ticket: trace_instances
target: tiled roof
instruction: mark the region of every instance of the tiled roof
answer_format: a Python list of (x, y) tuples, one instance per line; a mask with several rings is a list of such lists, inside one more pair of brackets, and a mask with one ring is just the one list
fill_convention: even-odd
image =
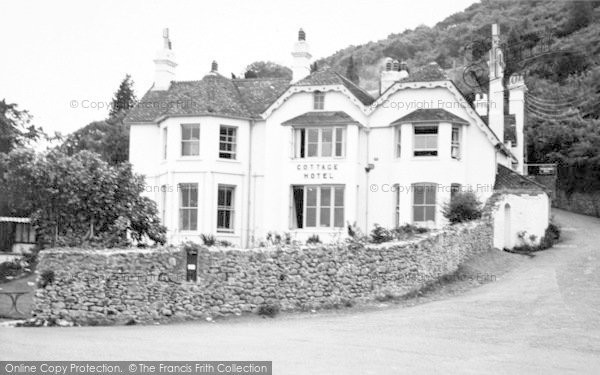
[(494, 190), (499, 191), (519, 191), (540, 192), (545, 192), (546, 190), (544, 186), (502, 165), (498, 164)]
[(418, 109), (394, 121), (391, 125), (398, 125), (404, 123), (433, 122), (442, 122), (459, 123), (468, 124), (467, 121), (443, 109)]
[(282, 123), (282, 125), (312, 125), (329, 124), (333, 125), (342, 124), (358, 123), (357, 121), (343, 111), (316, 111), (312, 112), (308, 112), (293, 118)]
[(147, 122), (154, 121), (161, 117), (170, 116), (218, 115), (249, 118), (258, 116), (289, 87), (289, 81), (282, 79), (229, 79), (219, 74), (212, 73), (197, 81), (173, 81), (168, 90), (155, 91), (149, 90), (137, 105), (127, 115), (124, 122)]
[(257, 115), (265, 111), (290, 85), (290, 81), (287, 79), (234, 79), (233, 82), (237, 88), (246, 106), (252, 113)]
[(420, 68), (410, 73), (408, 77), (402, 79), (398, 82), (404, 83), (409, 82), (421, 82), (440, 81), (449, 80), (448, 76), (444, 72), (437, 63), (433, 62)]
[[(513, 146), (516, 146), (517, 142), (516, 133), (516, 118), (514, 114), (504, 114), (504, 142), (511, 141)], [(489, 126), (489, 116), (480, 116), (485, 123)]]
[(330, 69), (315, 72), (294, 84), (296, 86), (312, 86), (343, 85), (360, 101), (365, 105), (369, 105), (374, 102), (374, 98), (364, 90), (356, 85), (352, 82), (342, 75)]

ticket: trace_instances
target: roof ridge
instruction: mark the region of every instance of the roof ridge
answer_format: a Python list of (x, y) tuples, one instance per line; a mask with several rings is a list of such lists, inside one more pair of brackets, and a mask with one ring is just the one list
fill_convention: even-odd
[(366, 90), (361, 87), (350, 80), (346, 77), (340, 73), (336, 71), (333, 72), (340, 77), (340, 78), (353, 86), (361, 91), (365, 94), (374, 99)]

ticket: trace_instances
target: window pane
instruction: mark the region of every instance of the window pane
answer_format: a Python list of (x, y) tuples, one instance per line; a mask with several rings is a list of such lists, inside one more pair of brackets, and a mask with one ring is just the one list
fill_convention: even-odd
[(315, 207), (317, 204), (317, 188), (311, 187), (307, 187), (307, 206), (310, 206)]
[(196, 230), (197, 228), (197, 218), (198, 214), (197, 209), (191, 209), (189, 210), (190, 214), (190, 230)]
[(429, 185), (426, 187), (426, 191), (425, 198), (426, 196), (425, 203), (428, 204), (435, 204), (436, 202), (436, 186), (434, 185)]
[(191, 143), (190, 144), (190, 155), (199, 155), (199, 142), (193, 142)]
[(189, 126), (183, 125), (182, 128), (182, 140), (189, 140), (191, 137), (191, 131)]
[(321, 190), (321, 207), (326, 207), (331, 206), (331, 188), (329, 187), (322, 187)]
[(419, 222), (424, 221), (424, 208), (421, 206), (417, 206), (413, 207), (413, 217), (415, 222)]
[(338, 207), (340, 208), (335, 208), (334, 213), (335, 217), (334, 218), (334, 226), (337, 227), (343, 227), (344, 225), (344, 208), (342, 207)]
[(322, 207), (320, 211), (320, 226), (323, 227), (328, 227), (331, 225), (330, 221), (331, 209), (328, 207)]
[(311, 157), (317, 156), (318, 152), (318, 145), (315, 143), (309, 143), (308, 146), (308, 156)]
[(335, 156), (343, 156), (343, 152), (344, 132), (344, 128), (336, 128), (336, 132), (335, 141), (336, 141), (335, 148)]
[(307, 208), (306, 213), (306, 227), (316, 227), (316, 208)]
[(336, 187), (338, 188), (335, 188), (335, 206), (344, 206), (344, 188), (340, 187)]
[(311, 129), (307, 129), (308, 133), (308, 142), (313, 143), (317, 143), (318, 141), (318, 129), (312, 128)]
[(323, 129), (321, 133), (322, 143), (322, 152), (321, 156), (325, 157), (329, 157), (332, 156), (332, 148), (333, 134), (333, 130), (331, 129)]
[(426, 206), (425, 209), (425, 220), (428, 221), (435, 221), (435, 206)]
[(425, 200), (424, 195), (425, 197), (424, 187), (422, 186), (414, 186), (414, 204), (423, 204)]

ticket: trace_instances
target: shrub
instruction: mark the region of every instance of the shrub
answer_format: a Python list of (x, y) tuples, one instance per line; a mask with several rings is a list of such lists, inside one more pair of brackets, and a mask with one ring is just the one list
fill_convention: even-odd
[(314, 234), (307, 239), (306, 244), (320, 244), (321, 242), (321, 241), (318, 235)]
[(41, 289), (45, 288), (46, 286), (50, 285), (54, 282), (55, 278), (55, 274), (54, 271), (50, 270), (46, 270), (41, 273), (37, 283), (37, 287)]
[(201, 238), (205, 246), (214, 246), (217, 244), (217, 240), (215, 236), (211, 234), (201, 234)]
[(454, 224), (479, 219), (482, 215), (482, 205), (475, 193), (468, 191), (464, 192), (457, 192), (450, 202), (445, 204), (442, 210), (443, 215), (448, 219), (451, 224)]
[(371, 232), (371, 242), (376, 243), (381, 243), (391, 241), (395, 238), (392, 232), (393, 231), (387, 230), (389, 229), (384, 228), (377, 224), (374, 224), (374, 228)]
[(226, 247), (233, 247), (233, 243), (229, 242), (231, 241), (223, 240), (219, 240), (218, 243), (219, 246)]
[(410, 224), (406, 224), (399, 227), (392, 229), (392, 233), (395, 239), (402, 240), (410, 237), (416, 234), (420, 234), (428, 232), (430, 230), (427, 228), (418, 226)]
[(268, 303), (259, 306), (257, 312), (258, 315), (265, 317), (269, 317), (274, 318), (279, 312), (279, 306), (275, 304)]

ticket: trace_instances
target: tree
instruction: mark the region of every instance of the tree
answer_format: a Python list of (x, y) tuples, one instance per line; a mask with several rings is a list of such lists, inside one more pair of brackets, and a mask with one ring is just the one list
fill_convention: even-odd
[(357, 67), (355, 66), (354, 59), (352, 55), (350, 55), (346, 71), (346, 78), (347, 78), (352, 82), (357, 85), (359, 84), (359, 76), (357, 71)]
[(0, 103), (0, 153), (7, 153), (16, 148), (25, 146), (34, 141), (46, 136), (41, 127), (35, 127), (31, 122), (31, 115), (25, 110), (19, 110), (17, 104), (13, 103), (7, 103), (5, 98)]
[(133, 87), (133, 82), (130, 75), (126, 74), (113, 98), (109, 115), (110, 118), (117, 117), (122, 113), (127, 112), (134, 107), (137, 102)]
[(58, 148), (68, 155), (73, 155), (84, 150), (88, 150), (97, 153), (107, 162), (111, 164), (118, 164), (128, 161), (129, 153), (129, 126), (123, 122), (128, 112), (136, 104), (136, 98), (133, 88), (133, 82), (127, 74), (125, 78), (121, 83), (113, 99), (109, 118), (101, 121), (95, 121), (79, 129), (66, 137), (63, 142)]
[(9, 197), (11, 213), (32, 217), (34, 224), (37, 228), (40, 242), (57, 246), (96, 246), (105, 247), (124, 246), (128, 244), (127, 234), (137, 241), (148, 239), (161, 244), (165, 242), (166, 229), (159, 222), (157, 208), (153, 201), (141, 195), (145, 188), (143, 177), (133, 173), (130, 164), (110, 165), (93, 152), (85, 151), (69, 156), (57, 150), (44, 154), (37, 154), (31, 149), (18, 149), (0, 157), (0, 185), (3, 189), (2, 193)]
[(255, 73), (257, 78), (281, 78), (292, 79), (292, 71), (288, 68), (270, 61), (256, 61), (246, 67), (246, 73), (251, 72)]
[(592, 2), (588, 1), (570, 1), (568, 9), (568, 18), (566, 23), (563, 29), (563, 34), (568, 34), (572, 33), (589, 25), (593, 18), (594, 11)]

